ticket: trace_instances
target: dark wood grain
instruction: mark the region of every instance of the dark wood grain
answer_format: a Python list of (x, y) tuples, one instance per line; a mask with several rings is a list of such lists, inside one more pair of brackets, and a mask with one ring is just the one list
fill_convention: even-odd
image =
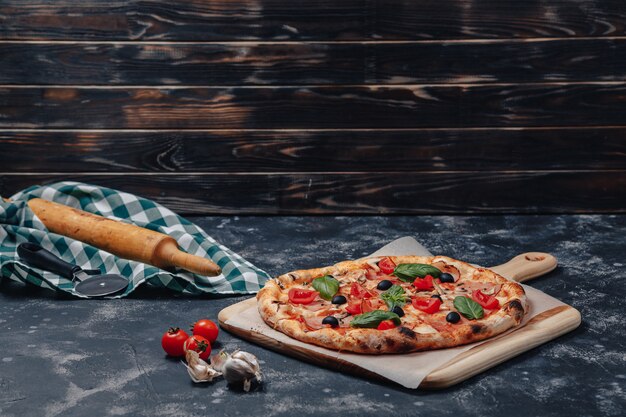
[(591, 170), (626, 169), (626, 127), (607, 128), (497, 129), (393, 130), (279, 131), (0, 131), (0, 164), (2, 171), (9, 172), (160, 172), (364, 172), (502, 170)]
[(584, 172), (503, 171), (499, 172), (393, 173), (317, 174), (263, 174), (233, 173), (209, 175), (203, 174), (138, 175), (134, 174), (4, 174), (0, 175), (0, 194), (7, 195), (31, 185), (62, 180), (75, 180), (111, 187), (151, 198), (178, 212), (188, 214), (375, 214), (478, 213), (626, 212), (626, 171), (606, 171)]
[(138, 87), (110, 88), (0, 87), (0, 127), (7, 128), (168, 128), (175, 129), (198, 128), (252, 129), (267, 128), (381, 128), (456, 127), (577, 126), (621, 125), (626, 119), (626, 83), (604, 83), (600, 84), (566, 84), (451, 86), (439, 85), (431, 86), (357, 87), (343, 86), (321, 87), (213, 88), (144, 88)]
[(461, 39), (486, 38), (625, 36), (626, 9), (622, 0), (531, 0), (522, 2), (515, 0), (316, 0), (223, 0), (210, 2), (203, 0), (145, 0), (111, 1), (89, 0), (82, 1), (62, 0), (4, 0), (0, 5), (0, 39), (37, 39), (122, 40), (131, 39), (154, 40), (335, 40)]
[(626, 81), (626, 39), (584, 39), (535, 41), (519, 40), (502, 42), (382, 43), (357, 43), (193, 44), (132, 44), (0, 43), (0, 84), (141, 85), (267, 85), (457, 83), (571, 81)]

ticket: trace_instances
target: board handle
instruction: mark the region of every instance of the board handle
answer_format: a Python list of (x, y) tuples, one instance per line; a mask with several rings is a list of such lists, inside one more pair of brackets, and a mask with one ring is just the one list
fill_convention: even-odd
[(527, 252), (517, 256), (505, 263), (491, 268), (490, 269), (510, 280), (518, 282), (524, 282), (545, 274), (555, 269), (558, 263), (556, 257), (547, 253), (539, 252)]

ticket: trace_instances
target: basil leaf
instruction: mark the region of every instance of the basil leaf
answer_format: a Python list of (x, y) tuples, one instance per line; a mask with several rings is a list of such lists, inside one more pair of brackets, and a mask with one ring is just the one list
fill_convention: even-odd
[(400, 285), (394, 285), (380, 295), (381, 299), (384, 300), (390, 311), (396, 306), (402, 307), (406, 304), (406, 300), (405, 291)]
[(454, 298), (453, 304), (457, 311), (469, 319), (481, 319), (484, 315), (484, 311), (481, 305), (475, 301), (467, 297), (463, 296), (458, 296)]
[(317, 278), (312, 281), (312, 285), (315, 290), (319, 292), (321, 297), (327, 300), (331, 300), (334, 295), (338, 292), (340, 285), (338, 281), (333, 277), (329, 275), (322, 276), (324, 277)]
[(393, 320), (394, 324), (398, 325), (402, 324), (399, 316), (393, 312), (380, 310), (375, 310), (358, 315), (357, 314), (354, 318), (350, 323), (350, 327), (365, 328), (377, 328), (379, 324), (383, 321), (388, 320)]
[(413, 263), (411, 264), (401, 264), (396, 267), (394, 271), (394, 275), (400, 279), (406, 282), (410, 282), (418, 277), (423, 278), (427, 275), (430, 275), (437, 279), (441, 275), (441, 271), (437, 268), (431, 265), (425, 264)]

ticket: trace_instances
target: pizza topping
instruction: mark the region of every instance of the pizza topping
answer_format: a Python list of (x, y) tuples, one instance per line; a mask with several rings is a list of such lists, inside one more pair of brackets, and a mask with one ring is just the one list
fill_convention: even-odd
[(371, 258), (366, 261), (366, 263), (367, 265), (372, 268), (372, 270), (376, 272), (380, 271), (380, 269), (378, 265), (378, 263), (380, 260), (380, 258)]
[(431, 265), (426, 264), (414, 263), (409, 264), (401, 264), (396, 267), (394, 271), (394, 275), (405, 282), (409, 282), (413, 281), (417, 277), (423, 278), (429, 275), (436, 278), (440, 276), (441, 272), (439, 269)]
[(393, 285), (393, 283), (389, 280), (383, 280), (378, 283), (376, 288), (379, 290), (384, 291), (385, 291), (392, 287)]
[(371, 298), (367, 299), (363, 299), (361, 302), (361, 307), (362, 313), (370, 312), (375, 310), (379, 310), (384, 304), (384, 303), (381, 299), (377, 298)]
[(378, 262), (378, 266), (383, 273), (389, 275), (393, 273), (396, 267), (395, 263), (389, 258), (384, 258)]
[(482, 306), (483, 308), (492, 310), (497, 309), (500, 307), (499, 301), (493, 296), (485, 294), (479, 290), (474, 290), (472, 293), (472, 298)]
[(405, 314), (404, 310), (399, 306), (396, 306), (392, 308), (391, 311), (396, 314), (400, 317), (403, 317)]
[(346, 308), (346, 310), (349, 314), (353, 315), (357, 315), (362, 313), (361, 302), (361, 300), (357, 300), (350, 302)]
[(354, 317), (350, 324), (351, 327), (364, 328), (377, 328), (379, 324), (383, 321), (388, 320), (392, 320), (395, 325), (400, 325), (401, 321), (398, 315), (389, 311), (377, 310), (372, 311), (361, 314)]
[(338, 292), (340, 285), (338, 280), (333, 277), (329, 275), (324, 276), (319, 278), (313, 279), (312, 284), (313, 288), (318, 291), (321, 297), (327, 300), (331, 300), (334, 295)]
[(413, 329), (416, 333), (425, 334), (434, 334), (438, 333), (438, 330), (426, 324), (421, 324)]
[(323, 310), (328, 310), (329, 306), (328, 302), (321, 300), (317, 299), (319, 300), (315, 300), (309, 304), (304, 305), (301, 307), (309, 311), (316, 312)]
[(425, 312), (429, 314), (432, 314), (439, 311), (442, 301), (437, 298), (420, 298), (416, 297), (412, 299), (412, 303), (413, 307), (417, 309)]
[(291, 288), (288, 293), (289, 300), (294, 304), (309, 304), (313, 302), (313, 300), (320, 294), (316, 291), (308, 290), (297, 288)]
[(420, 278), (421, 277), (416, 278), (413, 284), (414, 287), (419, 290), (431, 290), (434, 288), (433, 281), (433, 276), (429, 275), (424, 276), (426, 277)]
[(322, 320), (322, 324), (325, 325), (329, 325), (332, 327), (337, 327), (339, 326), (339, 322), (337, 318), (333, 316), (327, 316)]
[(465, 296), (458, 296), (454, 299), (453, 303), (458, 312), (464, 316), (469, 319), (479, 319), (484, 316), (484, 312), (483, 308), (480, 304), (473, 300)]
[(309, 330), (318, 330), (324, 328), (324, 325), (322, 324), (323, 320), (326, 317), (317, 316), (313, 316), (309, 317), (303, 316), (304, 323), (308, 329)]
[(453, 276), (454, 281), (458, 281), (460, 279), (461, 275), (460, 271), (454, 266), (448, 264), (442, 261), (438, 261), (433, 263), (433, 266), (440, 270), (442, 273), (446, 273)]
[(391, 320), (385, 320), (381, 322), (380, 323), (377, 327), (378, 330), (387, 330), (392, 329), (396, 327), (396, 324)]
[(459, 322), (461, 318), (459, 314), (456, 312), (451, 312), (446, 315), (446, 321), (447, 321), (454, 324), (455, 323)]
[(441, 274), (439, 278), (441, 283), (451, 283), (455, 282), (455, 280), (453, 276), (450, 274), (445, 272)]
[(347, 303), (347, 300), (345, 296), (341, 295), (336, 295), (332, 298), (331, 302), (332, 304), (339, 305)]
[(350, 289), (350, 294), (355, 297), (358, 298), (369, 298), (373, 297), (373, 295), (359, 284), (360, 283), (354, 282), (353, 282)]
[(403, 307), (406, 303), (406, 299), (405, 290), (401, 286), (397, 285), (392, 285), (389, 289), (380, 295), (380, 297), (387, 305), (390, 311), (394, 309), (395, 306)]

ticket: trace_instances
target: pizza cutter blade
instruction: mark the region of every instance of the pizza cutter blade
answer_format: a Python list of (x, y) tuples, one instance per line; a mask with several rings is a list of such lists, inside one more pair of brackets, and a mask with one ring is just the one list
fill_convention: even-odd
[(29, 243), (23, 243), (18, 246), (17, 251), (20, 258), (27, 263), (32, 266), (55, 273), (76, 282), (74, 289), (76, 292), (89, 297), (96, 297), (114, 294), (127, 288), (129, 281), (121, 275), (115, 274), (106, 274), (102, 275), (99, 270), (84, 270), (79, 266), (66, 262), (37, 244)]

